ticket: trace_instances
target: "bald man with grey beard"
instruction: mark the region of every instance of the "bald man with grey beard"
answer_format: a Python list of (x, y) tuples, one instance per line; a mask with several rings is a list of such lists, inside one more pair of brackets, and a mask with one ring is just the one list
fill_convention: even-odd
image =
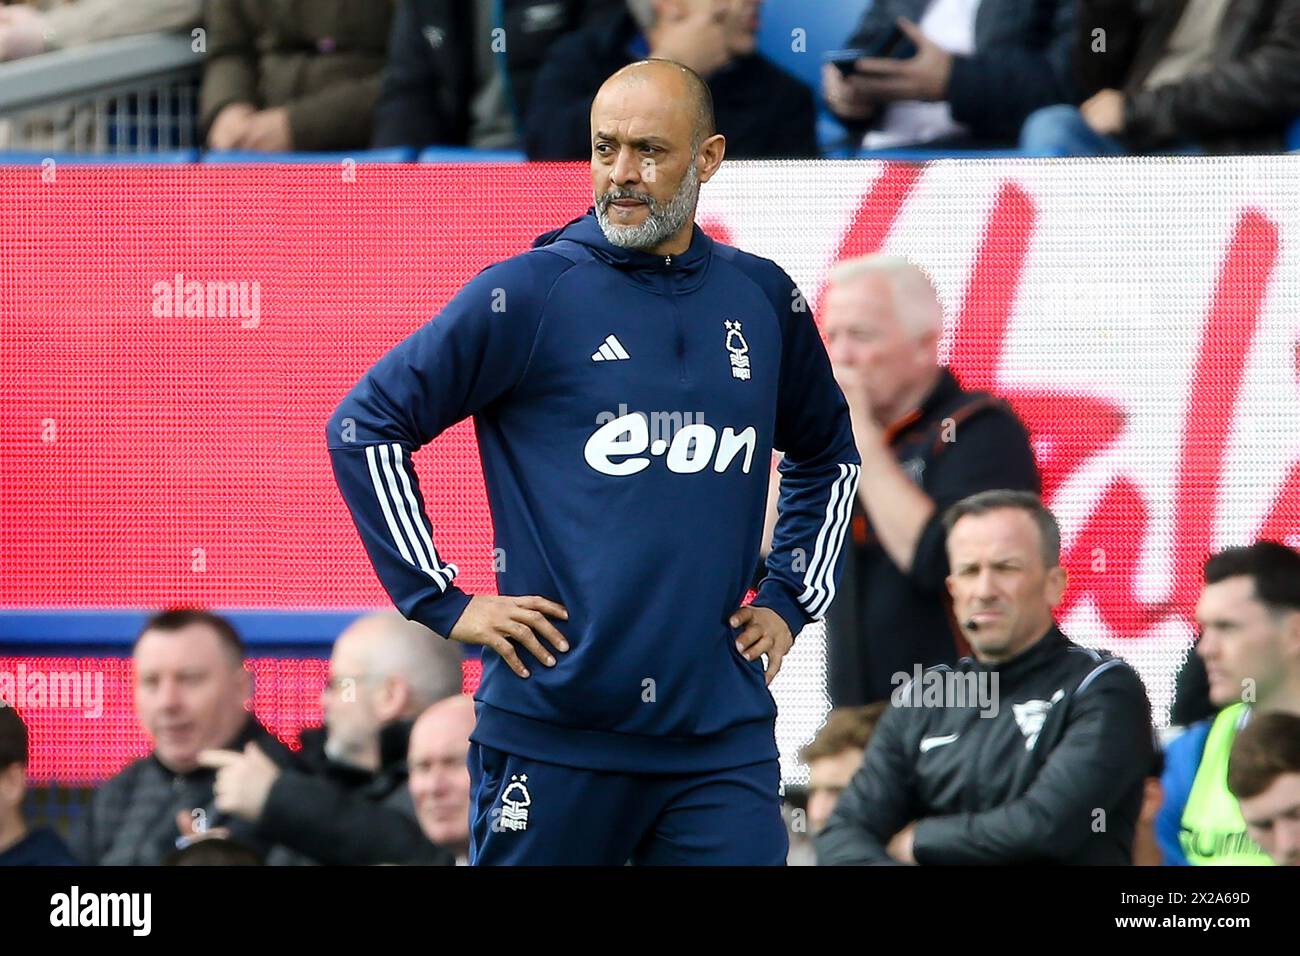
[(215, 789), (217, 809), (254, 823), (258, 833), (319, 863), (341, 865), (404, 864), (451, 864), (452, 855), (431, 844), (421, 833), (407, 787), (406, 755), (413, 721), (426, 707), (460, 693), (462, 679), (460, 650), (421, 625), (390, 612), (365, 616), (353, 622), (336, 640), (330, 663), (330, 676), (321, 696), (325, 728), (303, 732), (303, 750), (295, 769), (278, 769), (253, 748), (242, 753), (210, 750), (201, 757), (207, 765), (219, 768)]

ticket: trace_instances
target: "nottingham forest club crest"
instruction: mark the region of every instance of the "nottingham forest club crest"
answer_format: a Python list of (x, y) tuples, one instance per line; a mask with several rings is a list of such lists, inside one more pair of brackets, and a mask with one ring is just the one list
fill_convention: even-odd
[(741, 331), (741, 322), (737, 320), (723, 320), (726, 333), (724, 344), (730, 355), (733, 377), (742, 380), (749, 380), (751, 376), (748, 345)]
[(526, 785), (528, 777), (525, 773), (511, 776), (511, 781), (502, 794), (501, 799), (500, 825), (503, 830), (523, 831), (527, 829), (529, 812), (532, 800)]

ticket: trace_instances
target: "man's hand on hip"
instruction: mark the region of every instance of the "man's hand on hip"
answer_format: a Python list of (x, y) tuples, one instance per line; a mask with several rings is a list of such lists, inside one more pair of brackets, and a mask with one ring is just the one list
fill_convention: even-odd
[(765, 673), (766, 684), (770, 685), (780, 669), (784, 657), (792, 648), (794, 640), (789, 628), (782, 617), (770, 608), (750, 605), (739, 608), (729, 619), (730, 626), (744, 628), (736, 640), (736, 648), (746, 660), (753, 661), (765, 653), (768, 657)]
[(498, 653), (519, 677), (528, 678), (529, 672), (521, 660), (513, 642), (520, 644), (548, 668), (556, 664), (555, 658), (539, 640), (539, 634), (560, 653), (569, 650), (568, 642), (547, 617), (567, 621), (569, 612), (562, 605), (538, 596), (481, 596), (473, 596), (448, 636), (461, 643), (490, 647)]

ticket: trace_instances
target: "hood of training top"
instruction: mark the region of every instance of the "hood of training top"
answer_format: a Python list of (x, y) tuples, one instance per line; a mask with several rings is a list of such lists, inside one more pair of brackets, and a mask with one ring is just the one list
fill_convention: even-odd
[(494, 526), (499, 594), (545, 596), (567, 607), (569, 620), (555, 622), (571, 646), (550, 669), (519, 651), (532, 676), (522, 680), (492, 650), (485, 651), (475, 741), (509, 752), (576, 767), (646, 772), (718, 769), (775, 758), (774, 708), (760, 661), (746, 662), (736, 650), (728, 618), (743, 599), (757, 565), (773, 447), (784, 452), (779, 524), (755, 602), (778, 612), (794, 632), (823, 616), (835, 593), (842, 545), (860, 468), (848, 413), (810, 310), (792, 280), (774, 263), (713, 241), (697, 227), (685, 253), (665, 257), (610, 245), (590, 211), (522, 253), (481, 271), (438, 314), (379, 360), (339, 404), (326, 429), (334, 473), (380, 580), (401, 612), (446, 636), (470, 600), (454, 583), (458, 560), (489, 557), (451, 554), (437, 542), (449, 516), (427, 515), (411, 453), (465, 417), (473, 417)]

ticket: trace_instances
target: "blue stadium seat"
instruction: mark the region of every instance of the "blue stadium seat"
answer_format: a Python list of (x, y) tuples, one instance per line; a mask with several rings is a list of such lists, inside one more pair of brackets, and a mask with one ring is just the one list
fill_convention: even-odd
[[(820, 90), (821, 59), (823, 52), (842, 48), (865, 10), (871, 5), (871, 0), (835, 0), (831, 2), (810, 2), (806, 0), (767, 0), (762, 9), (758, 45), (760, 52), (816, 90)], [(804, 29), (805, 53), (792, 50), (792, 31), (796, 29)]]
[(427, 148), (419, 154), (418, 161), (424, 163), (521, 163), (526, 161), (525, 153), (520, 150), (494, 149), (477, 149), (466, 147), (450, 147), (437, 146)]
[(320, 152), (297, 152), (275, 153), (236, 150), (224, 151), (206, 151), (201, 160), (206, 163), (225, 164), (338, 164), (347, 159), (360, 163), (409, 163), (415, 160), (415, 150), (405, 147), (383, 148), (385, 149)]
[(80, 154), (53, 152), (0, 152), (0, 165), (40, 165), (47, 159), (53, 159), (56, 164), (74, 166), (141, 165), (176, 165), (198, 162), (198, 151), (191, 149), (148, 153), (116, 154)]
[[(820, 102), (822, 53), (842, 48), (863, 13), (871, 5), (871, 0), (836, 0), (832, 2), (811, 3), (806, 0), (769, 0), (762, 8), (758, 47), (763, 54), (810, 86)], [(849, 134), (838, 120), (825, 107), (818, 109), (817, 140), (823, 156), (831, 158), (848, 158), (857, 145), (849, 142)], [(795, 29), (803, 29), (803, 52), (792, 49)]]

